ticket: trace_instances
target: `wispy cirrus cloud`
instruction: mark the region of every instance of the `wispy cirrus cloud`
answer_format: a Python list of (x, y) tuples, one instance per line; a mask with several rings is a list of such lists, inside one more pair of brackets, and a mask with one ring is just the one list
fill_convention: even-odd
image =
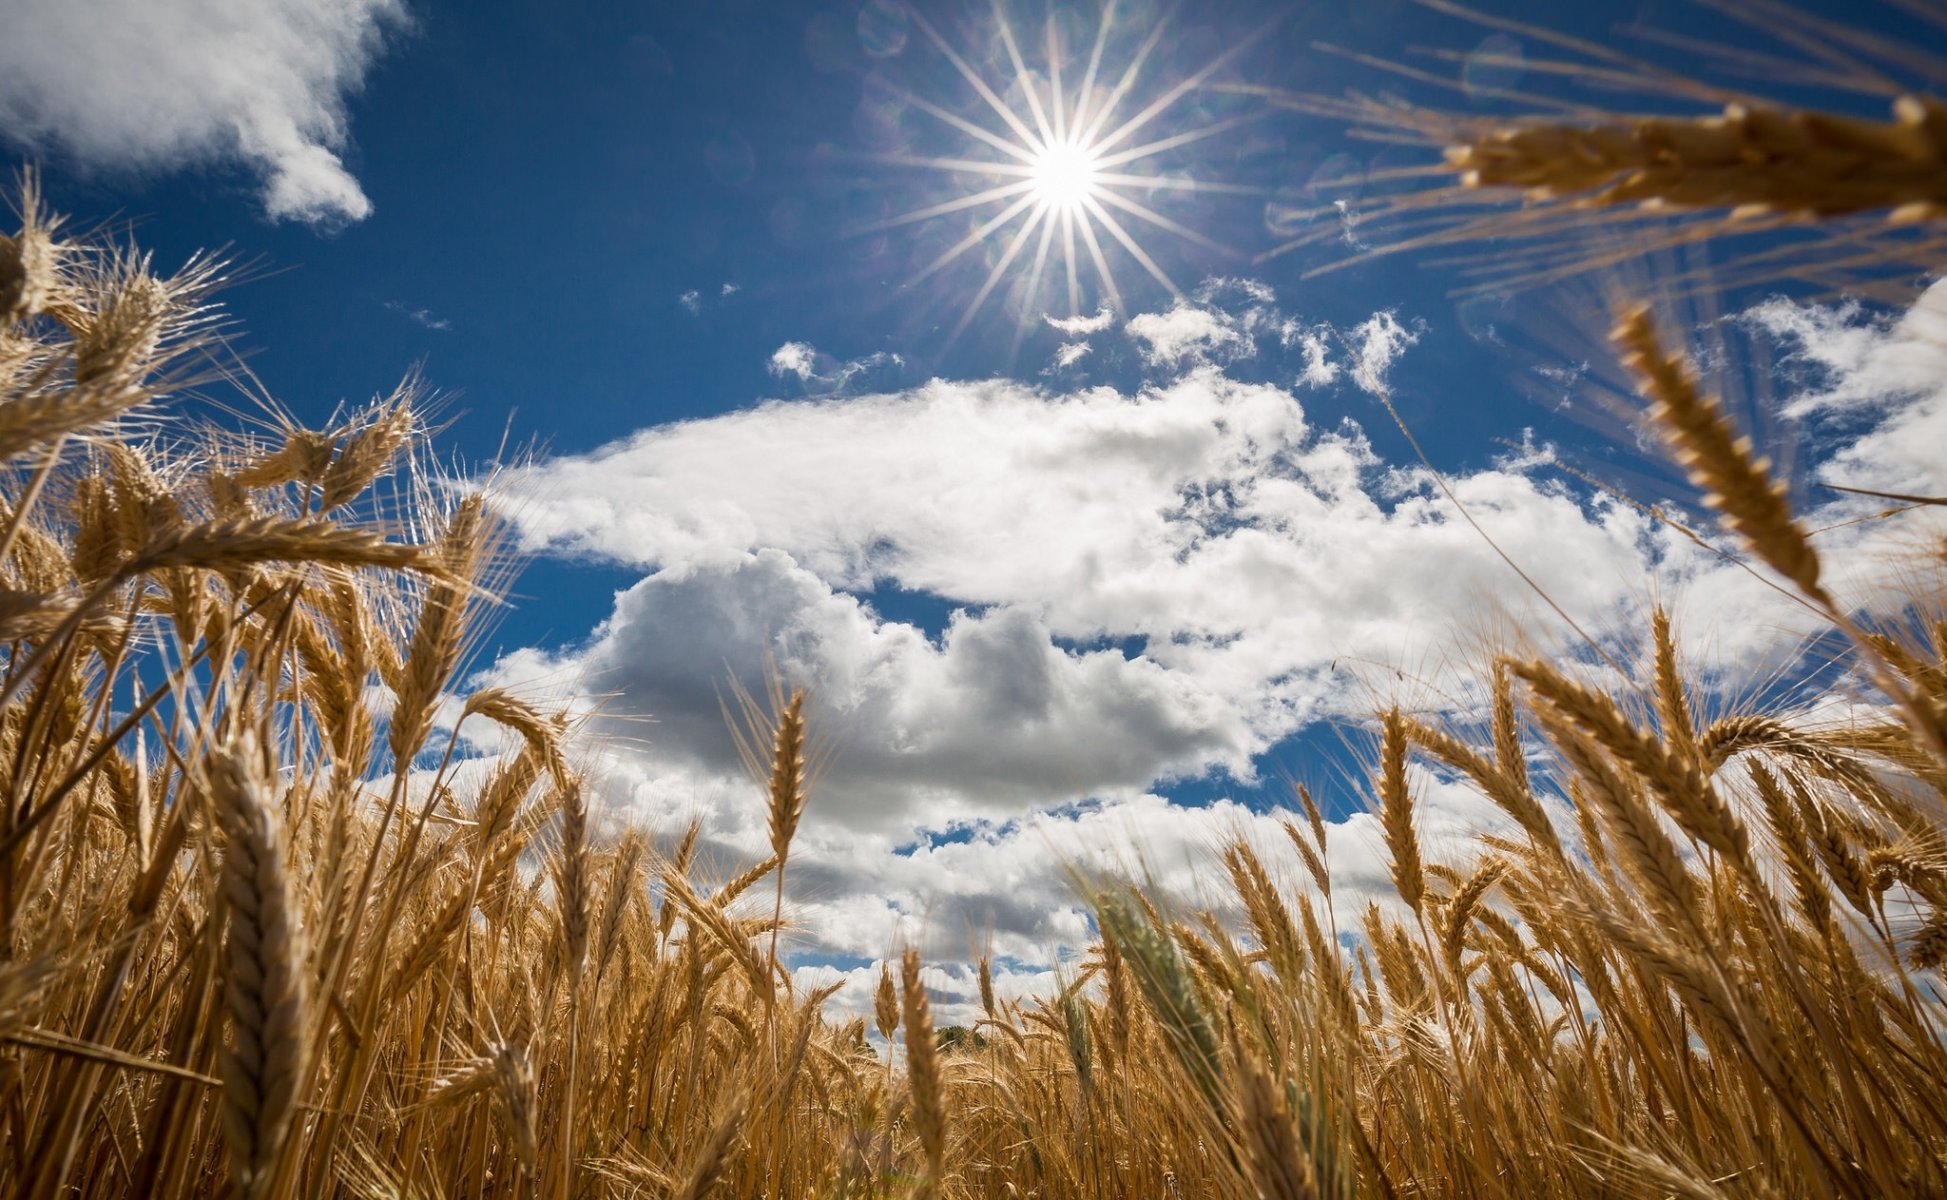
[(905, 362), (900, 355), (883, 351), (842, 362), (820, 352), (808, 343), (797, 341), (783, 343), (767, 360), (769, 374), (781, 379), (794, 379), (810, 394), (829, 394), (845, 391), (855, 380), (872, 377), (889, 371), (895, 372)]
[(423, 328), (434, 331), (449, 331), (452, 327), (451, 320), (439, 316), (428, 309), (408, 306), (402, 302), (394, 300), (384, 303), (385, 309), (402, 317)]

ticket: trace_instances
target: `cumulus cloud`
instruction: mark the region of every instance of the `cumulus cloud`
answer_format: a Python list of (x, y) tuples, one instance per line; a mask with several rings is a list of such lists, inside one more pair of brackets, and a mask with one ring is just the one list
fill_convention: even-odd
[(1078, 316), (1059, 318), (1044, 313), (1043, 319), (1049, 326), (1070, 337), (1084, 337), (1106, 330), (1113, 322), (1113, 312), (1104, 305), (1095, 315), (1086, 317)]
[(1867, 427), (1819, 470), (1822, 480), (1841, 485), (1892, 491), (1917, 491), (1938, 485), (1943, 447), (1947, 447), (1947, 281), (1937, 281), (1909, 309), (1892, 320), (1875, 318), (1856, 305), (1810, 306), (1775, 300), (1752, 310), (1746, 319), (1780, 340), (1790, 350), (1786, 363), (1802, 367), (1801, 388), (1784, 404), (1785, 415), (1807, 421)]
[(1160, 776), (1220, 760), (1245, 771), (1253, 738), (1240, 714), (1223, 715), (1193, 680), (1148, 659), (1106, 650), (1068, 652), (1054, 644), (1048, 623), (1021, 605), (955, 614), (936, 639), (905, 623), (885, 620), (857, 598), (837, 591), (782, 550), (770, 549), (725, 560), (666, 568), (618, 595), (613, 613), (593, 641), (565, 664), (557, 661), (509, 662), (502, 669), (530, 677), (559, 676), (567, 664), (588, 690), (611, 696), (602, 709), (613, 722), (654, 717), (655, 725), (640, 732), (660, 758), (710, 773), (735, 774), (739, 760), (725, 730), (718, 697), (726, 671), (756, 684), (771, 659), (787, 677), (816, 682), (822, 736), (845, 748), (834, 778), (845, 794), (847, 827), (895, 836), (961, 819), (1003, 819), (1066, 792), (1072, 780), (1094, 789), (1144, 787)]
[(1248, 357), (1255, 352), (1254, 342), (1240, 320), (1225, 311), (1179, 299), (1168, 312), (1140, 314), (1127, 323), (1127, 333), (1140, 344), (1140, 352), (1145, 363), (1153, 367), (1168, 367), (1212, 361), (1225, 362)]
[(1069, 368), (1091, 353), (1091, 345), (1086, 342), (1064, 343), (1057, 351), (1054, 361), (1054, 366), (1057, 370)]
[(1263, 282), (1247, 278), (1212, 278), (1162, 312), (1139, 314), (1128, 322), (1124, 330), (1137, 343), (1140, 361), (1157, 374), (1208, 364), (1227, 366), (1266, 353), (1270, 370), (1280, 368), (1279, 353), (1297, 356), (1293, 385), (1316, 389), (1335, 385), (1346, 372), (1366, 391), (1381, 392), (1392, 369), (1425, 332), (1425, 323), (1417, 318), (1402, 322), (1395, 310), (1378, 311), (1343, 335), (1331, 323), (1288, 313), (1279, 307), (1275, 291)]
[(1393, 311), (1381, 311), (1355, 327), (1349, 338), (1355, 358), (1353, 376), (1365, 390), (1377, 393), (1386, 390), (1388, 374), (1405, 350), (1419, 340), (1421, 330), (1403, 326)]
[[(777, 377), (794, 376), (802, 380), (807, 379), (815, 373), (816, 359), (816, 350), (808, 343), (792, 341), (784, 343), (772, 355), (768, 363), (769, 372)], [(685, 296), (694, 296), (693, 292)]]
[(1294, 319), (1283, 323), (1280, 328), (1280, 338), (1284, 346), (1298, 348), (1304, 357), (1303, 367), (1297, 378), (1298, 383), (1313, 388), (1329, 386), (1339, 378), (1342, 367), (1331, 359), (1331, 329), (1326, 326), (1306, 326)]
[[(679, 294), (678, 303), (693, 316), (700, 315), (702, 308), (701, 295), (698, 290), (692, 289)], [(789, 344), (777, 353), (782, 354), (796, 344)], [(773, 368), (775, 373), (777, 360), (776, 354), (773, 358)]]
[(10, 6), (0, 47), (0, 133), (34, 151), (59, 151), (89, 165), (112, 169), (169, 170), (192, 164), (239, 161), (260, 175), (264, 209), (271, 218), (327, 224), (363, 219), (372, 204), (339, 157), (348, 140), (345, 102), (406, 16), (401, 0), (350, 0), (324, 5), (297, 0), (20, 0)]
[[(1467, 644), (1486, 628), (1518, 628), (1542, 651), (1568, 643), (1567, 634), (1421, 471), (1381, 461), (1356, 425), (1315, 423), (1294, 390), (1235, 379), (1206, 363), (1131, 392), (940, 380), (890, 394), (805, 399), (644, 431), (622, 442), (514, 476), (527, 546), (630, 563), (643, 573), (582, 645), (509, 655), (491, 670), (494, 682), (575, 681), (570, 690), (604, 694), (603, 727), (625, 735), (609, 761), (611, 801), (653, 825), (705, 815), (707, 845), (729, 862), (763, 855), (764, 810), (724, 731), (718, 691), (729, 674), (756, 685), (768, 666), (816, 685), (817, 733), (838, 749), (794, 851), (791, 896), (807, 952), (869, 960), (899, 936), (925, 938), (932, 954), (965, 955), (969, 929), (993, 929), (997, 947), (1031, 977), (1087, 933), (1065, 868), (1117, 858), (1203, 904), (1189, 861), (1242, 828), (1278, 840), (1264, 815), (1228, 803), (1187, 810), (1150, 794), (1159, 782), (1220, 772), (1248, 784), (1265, 749), (1321, 718), (1356, 720), (1409, 679), (1423, 708), (1468, 712)], [(1796, 654), (1806, 615), (1787, 598), (1625, 505), (1529, 473), (1549, 456), (1532, 446), (1448, 482), (1479, 525), (1566, 610), (1598, 633), (1624, 629), (1652, 592), (1670, 602), (1689, 643), (1724, 663), (1727, 688), (1761, 676)], [(1850, 603), (1876, 603), (1862, 585), (1872, 556), (1907, 552), (1929, 512), (1902, 522), (1848, 525), (1821, 536), (1832, 579)], [(1467, 789), (1421, 776), (1425, 826), (1458, 845), (1493, 812)], [(1345, 897), (1385, 887), (1369, 817), (1352, 816), (1333, 831)], [(1349, 337), (1360, 370), (1383, 378), (1417, 331), (1379, 313)], [(1849, 361), (1856, 371), (1907, 351), (1898, 323)], [(816, 352), (787, 345), (780, 370), (818, 373)], [(947, 615), (924, 622), (901, 606), (901, 594), (925, 595)], [(1854, 447), (1917, 410), (1890, 406)]]

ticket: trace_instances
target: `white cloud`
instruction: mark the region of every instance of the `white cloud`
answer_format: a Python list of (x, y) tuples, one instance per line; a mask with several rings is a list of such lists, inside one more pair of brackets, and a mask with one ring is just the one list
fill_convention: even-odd
[(1057, 351), (1054, 362), (1055, 369), (1065, 369), (1075, 364), (1091, 352), (1091, 345), (1086, 342), (1064, 343)]
[(611, 696), (602, 711), (614, 723), (652, 717), (656, 724), (636, 731), (658, 759), (706, 774), (736, 775), (739, 761), (724, 725), (718, 698), (727, 671), (756, 686), (770, 657), (785, 677), (815, 684), (821, 736), (844, 748), (833, 781), (845, 794), (848, 827), (894, 837), (957, 819), (1012, 817), (1066, 791), (1071, 779), (1095, 788), (1142, 787), (1164, 774), (1221, 760), (1245, 771), (1252, 737), (1240, 714), (1223, 715), (1192, 679), (1112, 651), (1066, 652), (1053, 644), (1047, 623), (1022, 606), (955, 615), (937, 641), (908, 624), (884, 620), (856, 598), (835, 590), (780, 549), (663, 569), (618, 595), (610, 619), (568, 664), (536, 658), (507, 661), (503, 676), (574, 677), (581, 692)]
[(1366, 390), (1377, 393), (1387, 389), (1387, 375), (1406, 349), (1419, 341), (1421, 329), (1402, 326), (1393, 311), (1383, 311), (1374, 314), (1366, 321), (1355, 327), (1350, 336), (1356, 361), (1352, 377)]
[(815, 372), (816, 350), (808, 343), (792, 341), (784, 343), (772, 355), (768, 363), (768, 369), (772, 375), (779, 377), (794, 376), (802, 380), (810, 378)]
[(829, 394), (843, 392), (858, 378), (895, 371), (905, 364), (900, 355), (883, 351), (841, 363), (804, 342), (790, 341), (780, 346), (768, 360), (767, 368), (774, 377), (795, 379), (811, 394)]
[(1341, 230), (1340, 240), (1346, 245), (1362, 252), (1371, 249), (1358, 235), (1357, 230), (1363, 218), (1361, 213), (1343, 198), (1332, 201), (1337, 212)]
[(370, 202), (339, 156), (348, 139), (345, 102), (406, 16), (401, 0), (345, 0), (325, 5), (295, 0), (18, 0), (9, 6), (0, 43), (0, 133), (32, 150), (59, 150), (88, 165), (114, 169), (171, 170), (194, 164), (241, 161), (261, 176), (264, 209), (271, 218), (327, 224), (362, 219), (372, 211)]
[[(817, 687), (818, 730), (837, 750), (794, 853), (790, 890), (807, 949), (870, 959), (902, 936), (925, 939), (933, 955), (966, 955), (969, 929), (993, 928), (1000, 952), (1032, 967), (1085, 935), (1064, 868), (1111, 851), (1146, 865), (1193, 904), (1198, 872), (1177, 862), (1243, 826), (1277, 840), (1265, 817), (1231, 804), (1183, 810), (1147, 793), (1157, 781), (1221, 770), (1248, 782), (1257, 755), (1294, 731), (1327, 716), (1355, 720), (1401, 690), (1425, 708), (1466, 711), (1477, 701), (1466, 659), (1488, 630), (1515, 630), (1538, 653), (1568, 645), (1567, 634), (1418, 470), (1382, 463), (1354, 425), (1316, 426), (1293, 391), (1235, 380), (1207, 364), (1134, 392), (939, 381), (892, 394), (804, 399), (645, 431), (588, 456), (549, 463), (514, 478), (526, 544), (636, 564), (644, 574), (585, 643), (553, 656), (523, 651), (493, 669), (496, 681), (550, 680), (609, 696), (606, 727), (630, 738), (613, 752), (611, 798), (651, 822), (706, 813), (710, 844), (728, 858), (762, 857), (765, 827), (758, 790), (742, 778), (718, 706), (726, 671), (757, 684), (767, 661)], [(1630, 508), (1529, 475), (1548, 448), (1532, 446), (1449, 482), (1477, 521), (1562, 606), (1599, 635), (1625, 629), (1654, 594), (1674, 606), (1686, 643), (1721, 663), (1729, 692), (1794, 656), (1807, 619), (1799, 605)], [(1922, 512), (1896, 522), (1849, 525), (1820, 536), (1830, 579), (1850, 602), (1875, 603), (1864, 584), (1940, 515)], [(1334, 850), (1345, 895), (1384, 888), (1384, 864), (1366, 816), (1343, 821)], [(1423, 824), (1461, 852), (1464, 831), (1492, 817), (1484, 800), (1425, 776)], [(1350, 335), (1360, 369), (1383, 377), (1417, 332), (1380, 313)], [(952, 611), (928, 630), (904, 616), (892, 589), (927, 595)], [(1851, 360), (1856, 371), (1907, 350), (1895, 325)], [(817, 352), (797, 342), (780, 349), (779, 371), (819, 375)], [(1897, 427), (1921, 406), (1886, 409), (1874, 430)], [(1286, 327), (1248, 314), (1225, 317), (1232, 329)], [(904, 849), (924, 829), (958, 836)]]
[[(693, 316), (700, 315), (702, 308), (700, 291), (692, 289), (682, 293), (678, 298), (678, 303)], [(774, 355), (774, 364), (776, 360)]]
[(1139, 314), (1127, 323), (1127, 332), (1141, 344), (1140, 351), (1146, 364), (1155, 367), (1170, 367), (1206, 362), (1225, 362), (1251, 356), (1255, 350), (1254, 342), (1239, 319), (1219, 309), (1179, 299), (1168, 312)]
[(384, 305), (386, 310), (401, 316), (424, 328), (435, 331), (447, 331), (452, 328), (451, 321), (438, 316), (427, 309), (410, 307), (399, 301), (386, 301)]
[(1893, 320), (1874, 319), (1856, 305), (1810, 306), (1775, 300), (1752, 310), (1747, 319), (1793, 348), (1787, 362), (1807, 367), (1806, 389), (1791, 397), (1784, 407), (1786, 416), (1853, 427), (1867, 421), (1872, 424), (1822, 466), (1818, 477), (1834, 484), (1890, 491), (1923, 491), (1940, 486), (1942, 454), (1947, 451), (1947, 281), (1938, 281), (1925, 291), (1911, 308)]
[(1306, 326), (1296, 320), (1284, 322), (1280, 328), (1280, 339), (1286, 347), (1297, 346), (1304, 356), (1304, 366), (1297, 379), (1298, 383), (1314, 388), (1327, 386), (1335, 382), (1341, 373), (1340, 365), (1330, 360), (1332, 330), (1327, 326)]
[(1112, 311), (1105, 305), (1094, 315), (1088, 317), (1078, 316), (1059, 318), (1044, 313), (1043, 319), (1049, 326), (1070, 337), (1085, 337), (1105, 330), (1112, 324), (1114, 317)]
[(1275, 290), (1262, 281), (1246, 277), (1220, 277), (1208, 278), (1196, 291), (1196, 298), (1207, 303), (1227, 295), (1233, 295), (1247, 302), (1252, 306), (1262, 308), (1273, 305), (1276, 299)]

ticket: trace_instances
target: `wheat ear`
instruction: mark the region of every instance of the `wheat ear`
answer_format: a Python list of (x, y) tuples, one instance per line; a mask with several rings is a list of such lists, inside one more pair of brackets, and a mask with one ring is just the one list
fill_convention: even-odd
[(52, 297), (59, 283), (58, 267), (63, 247), (54, 239), (52, 225), (42, 214), (36, 181), (30, 176), (22, 187), (18, 207), (22, 215), (21, 227), (13, 237), (0, 235), (0, 333), (10, 325), (27, 320), (42, 310)]
[(226, 838), (222, 880), (228, 919), (225, 996), (233, 1040), (221, 1057), (224, 1127), (239, 1193), (248, 1200), (267, 1195), (296, 1106), (297, 1090), (304, 1071), (305, 1004), (303, 958), (275, 811), (255, 765), (257, 754), (248, 742), (232, 752), (212, 755), (208, 763), (211, 799)]
[(1392, 859), (1392, 876), (1401, 899), (1417, 913), (1421, 910), (1424, 898), (1424, 879), (1418, 841), (1413, 820), (1412, 801), (1405, 775), (1407, 740), (1406, 721), (1397, 708), (1385, 713), (1381, 745), (1381, 769), (1379, 781), (1380, 819), (1385, 840)]
[(560, 808), (562, 816), (560, 856), (557, 868), (557, 895), (571, 977), (578, 983), (586, 959), (589, 931), (590, 889), (587, 838), (587, 809), (580, 780), (571, 780), (561, 789)]
[(1297, 1126), (1285, 1094), (1262, 1060), (1237, 1046), (1239, 1100), (1239, 1132), (1244, 1145), (1244, 1163), (1256, 1194), (1266, 1200), (1316, 1200), (1319, 1190), (1309, 1154), (1301, 1146)]
[(874, 993), (874, 1024), (881, 1037), (889, 1041), (893, 1032), (899, 1025), (899, 1010), (897, 993), (888, 962), (882, 960), (880, 977)]
[(907, 1053), (907, 1072), (913, 1100), (914, 1123), (927, 1163), (927, 1176), (922, 1185), (922, 1195), (937, 1195), (942, 1181), (945, 1137), (944, 1086), (928, 996), (920, 977), (921, 963), (918, 950), (908, 947), (901, 958), (902, 1012)]
[(1522, 187), (1542, 197), (1569, 196), (1577, 206), (1598, 207), (1651, 203), (1685, 209), (1731, 209), (1738, 215), (1769, 213), (1826, 217), (1880, 210), (1896, 224), (1938, 219), (1947, 214), (1947, 106), (1935, 99), (1906, 96), (1895, 101), (1893, 122), (1875, 122), (1816, 112), (1731, 105), (1719, 116), (1695, 118), (1644, 118), (1595, 126), (1548, 124), (1495, 130), (1447, 151), (1447, 165), (1460, 172), (1464, 187)]
[(1640, 306), (1622, 315), (1611, 335), (1652, 403), (1651, 415), (1662, 430), (1681, 466), (1730, 528), (1742, 536), (1753, 552), (1807, 595), (1829, 608), (1832, 602), (1819, 585), (1820, 563), (1805, 533), (1793, 517), (1784, 486), (1771, 478), (1769, 461), (1755, 455), (1749, 439), (1737, 435), (1717, 401), (1700, 393), (1696, 378), (1683, 355), (1665, 352), (1648, 306)]
[(273, 561), (321, 563), (355, 567), (424, 569), (433, 565), (421, 548), (389, 542), (371, 531), (344, 527), (325, 519), (309, 517), (292, 519), (269, 516), (206, 522), (169, 531), (141, 548), (123, 569), (129, 573), (178, 568), (230, 568)]
[(722, 1116), (704, 1139), (697, 1145), (691, 1162), (680, 1185), (670, 1193), (674, 1200), (700, 1200), (712, 1190), (721, 1177), (744, 1126), (749, 1106), (748, 1100), (740, 1096), (730, 1102)]
[(537, 1178), (539, 1152), (535, 1116), (536, 1101), (533, 1074), (528, 1055), (522, 1047), (512, 1042), (501, 1042), (489, 1047), (487, 1057), (492, 1061), (494, 1089), (498, 1105), (512, 1135), (516, 1158), (530, 1179)]
[(1511, 663), (1509, 668), (1532, 688), (1538, 700), (1585, 732), (1645, 781), (1685, 833), (1722, 854), (1729, 862), (1743, 870), (1751, 869), (1746, 828), (1704, 774), (1694, 756), (1681, 753), (1682, 742), (1663, 742), (1630, 722), (1609, 696), (1564, 676), (1546, 663), (1536, 661)]

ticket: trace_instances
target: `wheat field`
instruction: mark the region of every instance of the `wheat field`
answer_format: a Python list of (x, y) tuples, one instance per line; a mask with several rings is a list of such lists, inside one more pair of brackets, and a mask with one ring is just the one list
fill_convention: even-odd
[[(506, 691), (461, 689), (469, 642), (505, 582), (508, 552), (495, 501), (442, 473), (411, 387), (321, 430), (192, 428), (173, 414), (168, 397), (208, 381), (222, 267), (205, 259), (165, 277), (135, 251), (64, 235), (27, 187), (18, 230), (0, 242), (0, 643), (0, 773), (0, 1190), (17, 1196), (1068, 1197), (1862, 1197), (1947, 1193), (1947, 1054), (1940, 989), (1947, 952), (1947, 546), (1916, 549), (1912, 606), (1896, 626), (1872, 627), (1836, 604), (1787, 495), (1646, 307), (1617, 314), (1614, 340), (1670, 450), (1752, 559), (1819, 614), (1859, 695), (1852, 722), (1811, 727), (1759, 710), (1704, 719), (1665, 616), (1650, 612), (1654, 676), (1619, 698), (1558, 663), (1514, 654), (1496, 661), (1480, 729), (1437, 728), (1395, 708), (1379, 714), (1371, 794), (1391, 865), (1392, 903), (1349, 911), (1335, 905), (1326, 821), (1306, 794), (1285, 830), (1309, 878), (1289, 887), (1241, 840), (1209, 864), (1248, 920), (1169, 910), (1126, 882), (1083, 881), (1101, 936), (1057, 995), (1004, 1001), (980, 963), (982, 1019), (967, 1037), (941, 1038), (914, 950), (884, 968), (868, 1025), (826, 1015), (831, 993), (797, 988), (778, 951), (791, 844), (811, 790), (802, 692), (745, 705), (745, 749), (765, 784), (772, 854), (720, 878), (697, 863), (696, 834), (673, 846), (598, 822), (570, 719)], [(1741, 192), (1716, 173), (1685, 191), (1679, 156), (1767, 125), (1662, 126), (1615, 145), (1593, 130), (1521, 128), (1454, 153), (1471, 182), (1614, 189), (1621, 170), (1678, 204), (1786, 203), (1802, 219), (1878, 206), (1903, 223), (1937, 220), (1940, 105), (1914, 102), (1896, 133), (1844, 126), (1851, 150), (1888, 157), (1877, 191), (1815, 203), (1788, 191), (1783, 136)], [(1416, 831), (1413, 760), (1466, 780), (1518, 828), (1446, 862)], [(455, 759), (462, 728), (500, 728), (511, 749), (487, 766)]]

